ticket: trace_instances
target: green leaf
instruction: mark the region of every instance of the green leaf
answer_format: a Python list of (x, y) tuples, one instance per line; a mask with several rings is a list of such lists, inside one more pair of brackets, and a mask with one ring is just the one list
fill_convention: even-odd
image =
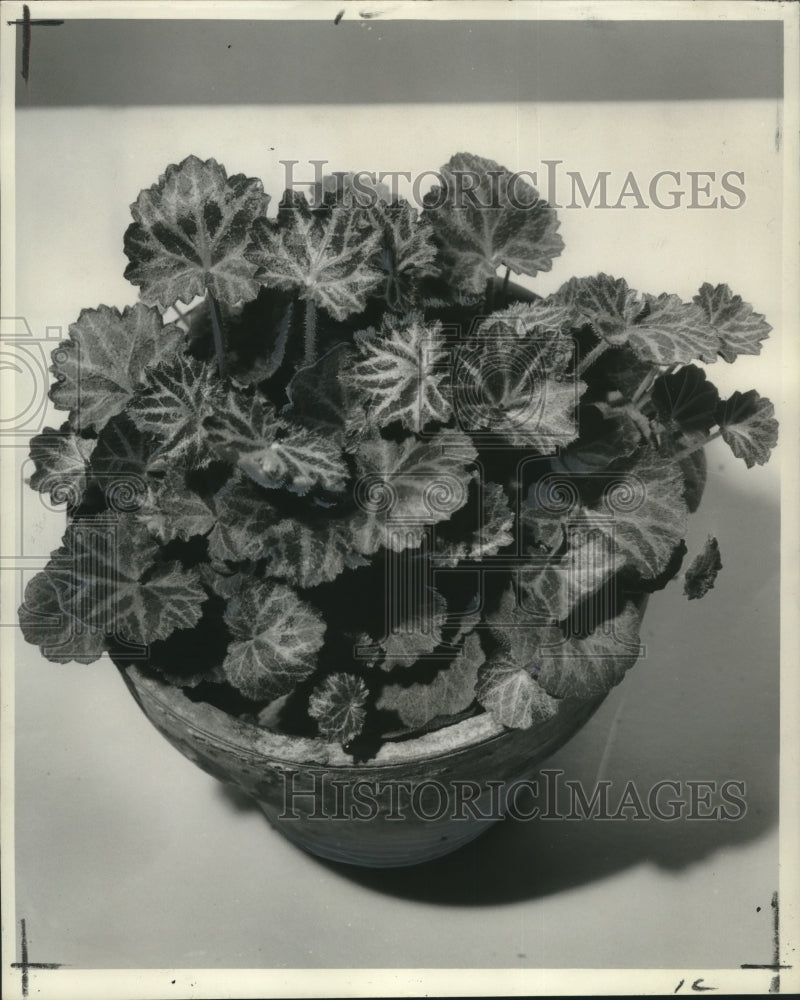
[(303, 496), (315, 485), (334, 493), (343, 490), (348, 476), (348, 471), (336, 440), (276, 417), (273, 410), (260, 397), (231, 389), (213, 401), (214, 412), (206, 417), (203, 424), (210, 445), (221, 458), (235, 463), (258, 484), (268, 489), (283, 488)]
[(83, 438), (75, 434), (67, 422), (58, 430), (46, 426), (42, 433), (32, 438), (30, 444), (30, 457), (36, 468), (29, 481), (31, 487), (41, 493), (49, 493), (53, 504), (65, 502), (72, 508), (80, 504), (87, 483), (88, 462), (96, 446), (96, 440)]
[(624, 279), (616, 279), (602, 273), (595, 277), (573, 278), (558, 290), (557, 297), (570, 305), (574, 311), (576, 321), (590, 324), (598, 336), (613, 346), (628, 345), (642, 360), (663, 365), (682, 364), (698, 359), (708, 362), (715, 361), (721, 342), (719, 336), (709, 325), (697, 303), (683, 303), (677, 295), (662, 294), (658, 296), (640, 295), (629, 287)]
[(61, 548), (54, 553), (46, 569), (55, 587), (60, 605), (68, 615), (90, 628), (126, 641), (143, 644), (166, 638), (176, 630), (191, 628), (199, 622), (206, 597), (196, 570), (184, 570), (178, 562), (156, 563), (158, 547), (150, 538), (145, 528), (130, 515), (124, 515), (114, 522), (102, 517), (74, 521), (68, 527)]
[(258, 700), (270, 700), (290, 691), (315, 669), (317, 652), (321, 648), (326, 626), (319, 613), (286, 586), (269, 581), (256, 581), (229, 601), (225, 614), (225, 620), (233, 636), (223, 668), (228, 681), (246, 697)]
[(356, 426), (361, 432), (387, 426), (396, 420), (417, 434), (431, 422), (445, 423), (451, 415), (450, 403), (442, 388), (442, 381), (447, 373), (448, 352), (440, 322), (428, 325), (415, 315), (402, 322), (386, 316), (380, 331), (372, 328), (357, 335), (355, 341), (359, 354), (358, 360), (340, 376), (344, 388), (351, 393), (351, 428)]
[(352, 674), (338, 673), (328, 677), (312, 691), (309, 700), (309, 714), (317, 720), (321, 734), (330, 741), (337, 741), (345, 746), (362, 731), (366, 717), (367, 689), (363, 679)]
[(186, 303), (208, 291), (216, 298), (231, 305), (255, 298), (259, 287), (254, 277), (255, 267), (245, 256), (251, 226), (255, 219), (266, 215), (269, 198), (264, 192), (260, 181), (240, 174), (227, 177), (225, 169), (212, 158), (204, 162), (195, 156), (189, 156), (177, 165), (169, 165), (157, 184), (142, 191), (131, 209), (134, 220), (125, 233), (124, 250), (130, 261), (124, 276), (140, 288), (143, 301), (167, 308), (179, 300)]
[(536, 659), (538, 684), (549, 694), (558, 698), (591, 698), (603, 695), (620, 682), (639, 657), (639, 627), (641, 616), (635, 604), (629, 600), (617, 614), (607, 619), (589, 635), (564, 637), (558, 628), (534, 630), (540, 645)]
[(209, 555), (214, 560), (238, 562), (263, 558), (268, 546), (267, 534), (279, 520), (279, 515), (260, 489), (249, 479), (242, 477), (234, 477), (214, 495), (213, 503), (216, 514), (216, 523), (209, 536)]
[(438, 672), (430, 683), (415, 683), (407, 687), (386, 684), (377, 703), (377, 708), (397, 712), (403, 724), (411, 728), (422, 727), (438, 716), (454, 715), (468, 708), (475, 698), (475, 691), (479, 667), (486, 660), (477, 634), (473, 633), (466, 638), (456, 659)]
[(140, 303), (120, 311), (103, 305), (95, 309), (84, 309), (69, 329), (69, 339), (62, 342), (52, 353), (51, 371), (56, 378), (49, 395), (56, 408), (70, 411), (70, 422), (75, 428), (101, 430), (110, 419), (125, 410), (135, 393), (144, 383), (147, 368), (174, 357), (181, 351), (186, 336), (175, 324), (165, 326), (158, 311)]
[(725, 361), (732, 363), (740, 354), (757, 355), (761, 352), (761, 341), (768, 337), (772, 328), (765, 320), (763, 315), (755, 313), (751, 305), (743, 301), (739, 295), (733, 295), (727, 284), (714, 286), (705, 282), (693, 300), (702, 310), (708, 322), (720, 337), (719, 353)]
[(453, 567), (463, 560), (478, 560), (497, 554), (499, 550), (515, 542), (514, 525), (516, 516), (509, 506), (507, 497), (501, 486), (495, 483), (488, 483), (482, 488), (481, 500), (480, 525), (464, 540), (445, 540), (436, 536), (435, 565)]
[(675, 373), (662, 376), (656, 380), (652, 392), (652, 398), (659, 416), (671, 429), (689, 431), (703, 430), (707, 432), (716, 421), (716, 411), (719, 401), (719, 394), (715, 386), (707, 380), (706, 372), (694, 365), (689, 365)]
[(423, 217), (430, 220), (439, 250), (441, 265), (450, 284), (467, 292), (481, 293), (501, 265), (517, 273), (532, 275), (551, 269), (553, 259), (563, 250), (563, 240), (557, 232), (559, 224), (554, 210), (540, 198), (535, 189), (493, 161), (466, 153), (454, 155), (440, 172), (444, 185), (434, 187), (424, 199), (426, 207)]
[(106, 641), (104, 633), (83, 624), (62, 609), (54, 581), (49, 572), (45, 570), (35, 575), (26, 586), (23, 603), (18, 612), (21, 629), (26, 641), (34, 645), (38, 645), (43, 656), (52, 662), (63, 663), (73, 661), (86, 664), (94, 662), (106, 651)]
[(528, 670), (519, 664), (507, 650), (500, 649), (492, 654), (479, 670), (476, 691), (477, 700), (499, 722), (508, 728), (526, 729), (547, 721), (558, 713), (559, 702), (543, 690)]
[(717, 409), (716, 420), (720, 427), (722, 437), (730, 447), (735, 456), (744, 460), (749, 469), (757, 464), (762, 465), (768, 461), (772, 450), (777, 443), (779, 425), (774, 416), (774, 406), (768, 398), (760, 396), (756, 389), (743, 393), (736, 391), (726, 400), (720, 402)]
[(684, 582), (684, 594), (690, 600), (702, 598), (714, 586), (718, 572), (723, 568), (717, 539), (709, 536), (702, 552), (697, 555), (686, 571)]
[(442, 431), (426, 442), (411, 438), (399, 443), (379, 438), (362, 442), (356, 455), (358, 475), (354, 494), (362, 512), (352, 522), (354, 545), (363, 555), (370, 555), (383, 545), (398, 552), (419, 545), (426, 526), (448, 519), (467, 502), (469, 482), (475, 477), (474, 463), (477, 453), (469, 437), (459, 432)]
[(254, 224), (246, 256), (257, 269), (256, 277), (267, 287), (293, 292), (323, 308), (335, 319), (340, 321), (365, 309), (367, 298), (381, 283), (381, 273), (373, 264), (373, 256), (380, 244), (381, 232), (368, 225), (359, 224), (358, 211), (341, 205), (310, 207), (304, 195), (288, 190), (285, 194), (275, 223), (262, 218)]
[(127, 411), (136, 426), (142, 431), (153, 435), (159, 442), (158, 456), (165, 464), (180, 461), (188, 466), (200, 466), (208, 463), (212, 457), (202, 424), (210, 396), (217, 382), (214, 366), (186, 356), (178, 356), (171, 361), (162, 363), (148, 371), (144, 386), (130, 404)]

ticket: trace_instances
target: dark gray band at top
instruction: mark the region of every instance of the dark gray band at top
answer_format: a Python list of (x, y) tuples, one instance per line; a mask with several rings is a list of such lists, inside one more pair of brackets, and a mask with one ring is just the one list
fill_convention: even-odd
[[(235, 104), (461, 103), (519, 101), (597, 101), (778, 98), (783, 90), (783, 38), (781, 21), (692, 22), (688, 21), (354, 21), (342, 21), (107, 20), (70, 20), (59, 26), (31, 25), (28, 86), (18, 77), (17, 106)], [(18, 28), (18, 69), (22, 58), (22, 27)]]

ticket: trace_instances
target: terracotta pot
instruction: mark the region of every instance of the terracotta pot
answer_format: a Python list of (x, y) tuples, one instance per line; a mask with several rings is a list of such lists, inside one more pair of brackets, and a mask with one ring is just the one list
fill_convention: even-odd
[[(337, 745), (319, 739), (281, 736), (240, 720), (208, 704), (190, 700), (181, 689), (165, 683), (135, 665), (119, 668), (134, 696), (151, 722), (177, 749), (211, 775), (253, 797), (273, 825), (292, 842), (321, 857), (355, 865), (385, 867), (411, 865), (440, 857), (471, 841), (501, 817), (507, 786), (534, 773), (538, 765), (567, 741), (584, 724), (604, 699), (564, 700), (556, 716), (531, 730), (508, 730), (484, 713), (418, 737), (384, 744), (375, 757), (359, 765)], [(361, 803), (354, 811), (354, 790), (359, 782)], [(470, 784), (479, 786), (480, 793), (472, 800)]]

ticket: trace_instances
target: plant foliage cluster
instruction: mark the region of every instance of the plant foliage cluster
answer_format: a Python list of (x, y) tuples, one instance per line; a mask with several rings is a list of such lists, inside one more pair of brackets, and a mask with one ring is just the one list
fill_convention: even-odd
[[(273, 217), (261, 183), (190, 155), (137, 197), (124, 242), (128, 279), (141, 290), (138, 305), (84, 309), (53, 355), (51, 400), (68, 418), (32, 440), (32, 487), (68, 507), (64, 543), (27, 587), (20, 617), (24, 633), (50, 660), (92, 662), (106, 652), (121, 665), (146, 651), (148, 667), (197, 696), (289, 732), (315, 732), (355, 749), (485, 709), (508, 727), (529, 727), (549, 719), (567, 699), (600, 697), (636, 661), (641, 594), (661, 588), (681, 571), (687, 516), (699, 501), (703, 445), (720, 436), (748, 466), (765, 463), (778, 435), (771, 402), (752, 391), (722, 399), (701, 365), (758, 352), (771, 327), (725, 285), (704, 284), (692, 300), (640, 292), (608, 274), (572, 279), (545, 299), (508, 284), (509, 271), (532, 276), (548, 269), (563, 247), (555, 211), (522, 183), (509, 201), (509, 171), (476, 155), (458, 154), (444, 168), (421, 213), (400, 198), (357, 199), (347, 174), (325, 180), (312, 200), (288, 190)], [(711, 587), (721, 563), (713, 538), (686, 573), (686, 594), (698, 598)], [(467, 170), (494, 194), (493, 208), (459, 199), (458, 173)], [(386, 589), (399, 572), (412, 585)]]

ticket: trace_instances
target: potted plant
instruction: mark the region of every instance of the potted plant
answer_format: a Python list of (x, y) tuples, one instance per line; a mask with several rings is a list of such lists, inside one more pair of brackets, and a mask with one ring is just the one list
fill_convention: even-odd
[[(574, 734), (640, 655), (639, 626), (648, 596), (679, 576), (687, 554), (683, 537), (704, 485), (704, 445), (720, 436), (749, 467), (766, 462), (778, 437), (772, 404), (753, 390), (722, 399), (700, 365), (759, 352), (769, 324), (725, 285), (703, 284), (690, 303), (669, 293), (640, 293), (607, 274), (571, 279), (545, 298), (509, 282), (509, 275), (546, 272), (563, 249), (556, 213), (523, 178), (482, 157), (458, 153), (443, 169), (420, 210), (361, 175), (336, 174), (305, 195), (287, 190), (273, 218), (261, 183), (190, 155), (138, 196), (125, 238), (126, 277), (141, 290), (138, 305), (84, 309), (53, 356), (51, 402), (69, 418), (32, 439), (33, 488), (66, 505), (67, 527), (61, 546), (27, 586), (19, 617), (24, 634), (49, 660), (89, 663), (108, 653), (147, 715), (169, 740), (207, 771), (253, 795), (284, 834), (320, 855), (359, 864), (407, 864), (438, 856), (468, 841), (504, 812), (504, 792)], [(689, 599), (704, 596), (722, 564), (712, 537), (682, 575)]]

